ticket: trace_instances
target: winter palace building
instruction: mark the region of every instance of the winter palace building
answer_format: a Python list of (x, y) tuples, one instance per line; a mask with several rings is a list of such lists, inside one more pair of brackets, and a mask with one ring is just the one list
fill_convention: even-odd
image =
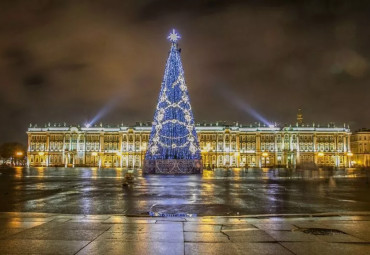
[[(350, 146), (350, 137), (351, 133), (348, 127), (335, 127), (334, 125), (320, 126), (302, 124), (302, 119), (298, 119), (298, 124), (280, 127), (275, 125), (268, 126), (256, 125), (245, 126), (235, 123), (231, 125), (217, 123), (213, 124), (201, 124), (195, 125), (202, 153), (203, 164), (205, 168), (222, 167), (282, 167), (311, 166), (350, 167), (352, 154)], [(28, 145), (27, 160), (29, 166), (89, 166), (104, 167), (141, 168), (145, 154), (151, 129), (151, 123), (139, 123), (134, 126), (109, 126), (97, 125), (90, 127), (70, 126), (58, 124), (49, 124), (42, 127), (35, 125), (30, 125), (27, 132), (28, 136)]]

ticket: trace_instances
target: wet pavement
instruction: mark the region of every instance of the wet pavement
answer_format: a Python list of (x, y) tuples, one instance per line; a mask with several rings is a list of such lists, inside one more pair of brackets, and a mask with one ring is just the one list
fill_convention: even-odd
[(0, 212), (39, 212), (48, 213), (91, 214), (148, 215), (152, 213), (184, 213), (210, 216), (215, 215), (295, 214), (358, 212), (370, 211), (370, 179), (368, 175), (369, 171), (352, 169), (342, 170), (299, 170), (277, 169), (250, 169), (246, 170), (238, 169), (217, 169), (213, 171), (204, 171), (203, 175), (179, 176), (142, 176), (140, 170), (134, 170), (134, 183), (127, 186), (122, 186), (124, 176), (127, 170), (119, 169), (73, 168), (15, 168), (11, 169), (0, 169)]
[(143, 217), (132, 217), (109, 215), (82, 215), (60, 214), (30, 213), (0, 213), (0, 254), (122, 254), (169, 254), (173, 255), (214, 254), (291, 254), (307, 255), (316, 254), (324, 255), (331, 254), (337, 255), (346, 254), (370, 254), (370, 213), (363, 213), (356, 216), (345, 215), (332, 217), (203, 217), (177, 218)]

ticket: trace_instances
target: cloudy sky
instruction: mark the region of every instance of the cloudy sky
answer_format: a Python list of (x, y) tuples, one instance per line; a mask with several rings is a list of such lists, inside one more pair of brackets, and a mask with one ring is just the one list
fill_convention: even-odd
[(25, 131), (30, 123), (64, 122), (82, 124), (94, 118), (102, 109), (106, 110), (99, 122), (114, 124), (133, 124), (137, 121), (152, 121), (170, 43), (165, 39), (172, 28), (176, 28), (182, 36), (180, 43), (185, 74), (196, 122), (237, 121), (248, 124), (260, 121), (254, 112), (271, 122), (286, 123), (295, 123), (297, 108), (303, 109), (305, 123), (323, 123), (334, 122), (339, 126), (347, 123), (354, 129), (370, 126), (370, 26), (369, 22), (370, 8), (368, 1), (312, 0), (306, 1), (246, 0), (242, 1), (200, 0), (195, 1), (153, 0), (128, 1), (118, 0), (1, 0), (0, 5), (0, 142), (15, 141), (26, 143)]

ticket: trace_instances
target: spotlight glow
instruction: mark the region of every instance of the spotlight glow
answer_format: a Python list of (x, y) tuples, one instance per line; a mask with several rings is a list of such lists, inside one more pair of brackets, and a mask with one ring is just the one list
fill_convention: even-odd
[(119, 101), (119, 97), (118, 96), (114, 98), (113, 98), (101, 109), (98, 112), (91, 121), (87, 122), (84, 126), (88, 128), (91, 127), (98, 121), (107, 114), (116, 106)]
[(264, 123), (264, 124), (269, 127), (273, 127), (275, 126), (271, 123), (255, 110), (248, 104), (237, 95), (231, 91), (230, 92), (230, 88), (226, 88), (219, 86), (217, 87), (221, 95), (225, 97), (228, 101), (241, 110), (246, 113), (252, 116), (258, 120)]

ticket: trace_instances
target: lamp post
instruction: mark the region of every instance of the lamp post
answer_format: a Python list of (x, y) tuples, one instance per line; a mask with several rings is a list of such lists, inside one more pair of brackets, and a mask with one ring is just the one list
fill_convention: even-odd
[(277, 155), (278, 167), (280, 167), (281, 163), (282, 156), (281, 158), (280, 154), (278, 157)]
[(146, 151), (147, 145), (144, 141), (144, 144), (143, 142), (140, 148), (141, 157), (140, 159), (141, 161), (141, 165), (143, 169), (144, 156), (143, 158), (144, 153), (145, 149)]
[(20, 160), (23, 155), (24, 155), (22, 151), (17, 151), (15, 154), (15, 158), (17, 159), (16, 164), (17, 165), (19, 165), (19, 158)]
[[(323, 152), (319, 152), (318, 155), (319, 158), (321, 158), (325, 155), (324, 154)], [(320, 162), (321, 164), (321, 159)]]
[[(44, 152), (39, 152), (38, 154), (40, 157), (40, 164), (41, 162), (42, 157), (43, 159), (44, 153)], [(41, 165), (42, 165), (42, 164), (41, 163)]]
[(263, 152), (262, 155), (262, 156), (264, 160), (264, 167), (266, 167), (266, 158), (268, 157), (268, 153), (267, 152)]
[(97, 152), (92, 152), (92, 154), (90, 154), (94, 157), (94, 161), (92, 162), (94, 162), (94, 166), (96, 166), (96, 156), (98, 155)]
[(351, 158), (353, 155), (353, 153), (351, 152), (347, 152), (347, 156), (349, 159), (348, 158), (349, 163), (349, 167), (352, 167), (352, 163)]
[(207, 143), (207, 145), (203, 147), (202, 153), (204, 153), (205, 157), (206, 155), (207, 161), (205, 162), (207, 166), (207, 170), (208, 169), (210, 168), (210, 164), (209, 160), (210, 162), (209, 155), (210, 157), (209, 152), (211, 151), (211, 147), (210, 143)]
[(235, 152), (234, 155), (236, 163), (236, 166), (239, 167), (238, 160), (239, 155), (240, 157), (240, 152)]

